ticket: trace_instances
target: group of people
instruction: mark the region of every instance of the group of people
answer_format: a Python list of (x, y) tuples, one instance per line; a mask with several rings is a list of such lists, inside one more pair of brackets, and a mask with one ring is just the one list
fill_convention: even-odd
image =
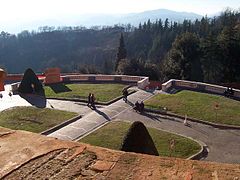
[[(140, 104), (138, 101), (137, 101), (134, 106), (134, 109), (138, 112), (142, 113), (144, 110), (144, 104), (142, 100)], [(122, 92), (123, 96), (123, 99), (126, 103), (127, 101), (128, 92), (126, 88), (124, 88)]]
[(228, 87), (227, 88), (224, 92), (224, 94), (226, 97), (230, 97), (234, 95), (234, 90), (232, 88)]
[(138, 112), (142, 113), (144, 110), (144, 104), (142, 100), (140, 104), (138, 101), (135, 103), (134, 109)]
[(89, 93), (88, 98), (88, 102), (87, 106), (92, 107), (90, 108), (96, 109), (95, 102), (95, 97), (93, 93)]

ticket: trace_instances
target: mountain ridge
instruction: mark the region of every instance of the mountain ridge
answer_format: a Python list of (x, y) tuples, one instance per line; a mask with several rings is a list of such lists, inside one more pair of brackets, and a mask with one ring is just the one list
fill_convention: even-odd
[(24, 30), (29, 30), (29, 31), (38, 29), (38, 27), (45, 26), (84, 26), (88, 28), (95, 26), (112, 26), (118, 24), (130, 24), (134, 26), (138, 26), (140, 22), (141, 23), (145, 22), (149, 19), (152, 21), (159, 19), (165, 20), (167, 17), (169, 21), (174, 21), (181, 22), (186, 19), (191, 20), (202, 18), (204, 16), (191, 12), (181, 12), (165, 9), (157, 9), (153, 10), (149, 10), (137, 13), (117, 14), (85, 14), (79, 15), (59, 16), (54, 18), (50, 17), (46, 19), (39, 19), (34, 21), (22, 23), (17, 23), (13, 25), (5, 25), (3, 30), (12, 33), (18, 33)]

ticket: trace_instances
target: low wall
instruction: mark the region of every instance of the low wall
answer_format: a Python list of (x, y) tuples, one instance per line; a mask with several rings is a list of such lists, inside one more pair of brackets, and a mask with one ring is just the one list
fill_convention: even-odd
[[(163, 84), (162, 85), (162, 90), (166, 92), (171, 88), (185, 89), (197, 91), (204, 92), (212, 93), (217, 94), (224, 95), (224, 93), (227, 88), (227, 87), (216, 85), (199, 82), (190, 81), (180, 80), (171, 79)], [(234, 89), (233, 88), (234, 94), (232, 97), (239, 99), (240, 99), (240, 90), (238, 89)]]
[(145, 89), (145, 87), (149, 85), (149, 79), (150, 78), (146, 77), (141, 80), (137, 82), (137, 85), (139, 89)]
[[(7, 75), (5, 79), (6, 82), (17, 82), (22, 80), (23, 76), (23, 74), (7, 74)], [(45, 76), (42, 74), (36, 74), (39, 79), (41, 80), (45, 79)]]
[(23, 74), (8, 74), (5, 79), (5, 81), (21, 81), (23, 77)]
[(11, 90), (12, 92), (16, 92), (17, 91), (20, 84), (20, 82), (15, 83), (11, 84)]
[[(140, 76), (119, 75), (110, 75), (92, 74), (62, 74), (61, 77), (62, 82), (67, 82), (65, 83), (72, 82), (91, 82), (118, 83), (128, 83), (133, 85), (137, 85), (139, 89), (145, 89), (145, 87), (149, 85), (149, 79), (148, 77)], [(11, 82), (17, 82), (22, 80), (23, 76), (23, 74), (9, 74), (6, 79), (7, 81)], [(43, 81), (45, 77), (44, 78), (42, 74), (38, 74), (39, 79)], [(15, 91), (16, 87), (16, 83), (14, 83), (13, 88)]]
[(143, 89), (149, 84), (149, 79), (148, 77), (138, 76), (119, 75), (107, 75), (89, 74), (70, 75), (64, 74), (66, 75), (61, 76), (64, 83), (65, 82), (75, 82), (73, 81), (82, 82), (108, 82), (113, 83), (111, 82), (124, 83), (130, 83), (138, 86), (138, 88)]

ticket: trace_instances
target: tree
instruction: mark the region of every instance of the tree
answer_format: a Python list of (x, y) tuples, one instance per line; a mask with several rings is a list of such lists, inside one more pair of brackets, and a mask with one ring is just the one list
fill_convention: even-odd
[(206, 38), (202, 40), (201, 46), (202, 52), (201, 62), (203, 67), (204, 81), (207, 82), (221, 82), (223, 78), (222, 71), (223, 66), (222, 61), (221, 52), (217, 39), (212, 33), (209, 33), (209, 34)]
[(159, 156), (159, 154), (151, 137), (147, 129), (143, 123), (139, 121), (135, 121), (131, 126), (128, 131), (125, 137), (124, 138), (121, 148), (122, 151), (140, 153), (152, 155)]
[(120, 61), (121, 60), (126, 58), (127, 56), (127, 51), (125, 47), (124, 38), (122, 32), (120, 37), (119, 44), (117, 55), (115, 67), (115, 72), (117, 69), (118, 65)]
[(168, 30), (169, 26), (169, 22), (168, 18), (166, 18), (164, 24), (164, 29), (165, 31)]
[(122, 59), (119, 63), (119, 65), (116, 72), (117, 72), (117, 74), (135, 75), (139, 75), (139, 76), (143, 75), (144, 71), (144, 64), (141, 60), (137, 60), (134, 58), (130, 60), (124, 59)]
[(240, 28), (236, 27), (226, 26), (219, 35), (218, 37), (218, 41), (220, 49), (222, 62), (223, 66), (223, 72), (222, 70), (223, 76), (223, 78), (225, 82), (238, 82), (236, 81), (240, 79), (240, 71), (239, 73), (240, 65), (240, 39), (239, 32)]
[(147, 62), (146, 64), (145, 62), (144, 69), (144, 70), (142, 75), (147, 76), (151, 79), (149, 80), (159, 80), (160, 78), (160, 72), (156, 64), (151, 63)]
[(186, 32), (176, 38), (171, 49), (168, 54), (166, 59), (165, 60), (165, 73), (168, 78), (177, 78), (189, 80), (196, 80), (201, 81), (203, 77), (202, 76), (202, 70), (200, 62), (200, 56), (199, 39), (196, 35), (192, 33)]
[(44, 95), (44, 90), (42, 85), (38, 78), (32, 69), (28, 68), (25, 72), (22, 80), (19, 86), (18, 91), (18, 92), (23, 93), (32, 93), (34, 92), (39, 94)]

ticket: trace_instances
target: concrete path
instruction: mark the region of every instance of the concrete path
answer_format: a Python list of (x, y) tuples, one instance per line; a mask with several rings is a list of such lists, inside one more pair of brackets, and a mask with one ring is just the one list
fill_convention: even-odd
[[(58, 130), (47, 136), (54, 137), (59, 139), (68, 140), (75, 140), (88, 133), (95, 129), (111, 120), (111, 119), (116, 117), (121, 113), (123, 113), (129, 109), (131, 109), (133, 104), (129, 103), (125, 103), (122, 99), (108, 106), (102, 108), (98, 108), (95, 110), (84, 116), (80, 119), (75, 122), (68, 125)], [(135, 93), (129, 96), (128, 95), (128, 100), (131, 102), (141, 101), (147, 99), (153, 95), (154, 94), (144, 91), (140, 90)]]
[(209, 151), (208, 155), (205, 160), (210, 161), (214, 161), (228, 163), (240, 163), (240, 130), (223, 130), (199, 123), (189, 122), (190, 126), (185, 126), (182, 119), (164, 116), (148, 113), (139, 114), (132, 110), (128, 110), (123, 113), (119, 114), (115, 119), (131, 121), (141, 121), (147, 126), (180, 134), (194, 139), (205, 143), (208, 147)]
[[(31, 104), (24, 99), (22, 98), (18, 95), (12, 95), (11, 90), (11, 86), (9, 85), (5, 85), (5, 91), (2, 91), (0, 92), (2, 96), (0, 99), (0, 111), (2, 111), (9, 108), (17, 106), (31, 106)], [(11, 94), (11, 95), (9, 94), (10, 92)]]
[[(11, 86), (9, 85), (5, 85), (5, 91), (1, 91), (0, 94), (2, 94), (2, 96), (0, 99), (0, 111), (2, 111), (9, 108), (19, 106), (35, 106), (41, 108), (51, 108), (73, 112), (75, 112), (81, 115), (84, 115), (89, 113), (93, 111), (85, 105), (87, 104), (85, 103), (68, 101), (64, 101), (47, 99), (44, 97), (36, 95), (30, 94), (22, 96), (18, 95), (19, 94), (13, 95), (11, 92)], [(104, 106), (96, 106), (100, 108)]]
[[(51, 99), (47, 99), (47, 103), (50, 107), (55, 109), (68, 111), (73, 112), (75, 112), (81, 115), (84, 115), (89, 113), (92, 112), (92, 109), (89, 108), (86, 104), (86, 103), (77, 102), (69, 101), (55, 100)], [(98, 106), (98, 105), (95, 107), (100, 108), (105, 107), (103, 106)]]

